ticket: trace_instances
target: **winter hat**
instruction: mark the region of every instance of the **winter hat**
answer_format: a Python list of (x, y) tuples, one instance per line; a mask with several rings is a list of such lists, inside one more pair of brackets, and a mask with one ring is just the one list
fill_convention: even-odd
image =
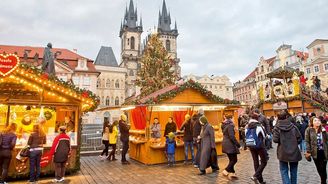
[(204, 116), (203, 115), (200, 119), (200, 123), (203, 124), (204, 124), (208, 123), (208, 121), (206, 117)]
[(171, 131), (168, 135), (169, 140), (170, 139), (173, 139), (175, 136), (176, 135), (172, 132)]
[(204, 115), (204, 111), (203, 108), (200, 108), (198, 111), (199, 114)]
[(121, 116), (120, 116), (123, 121), (126, 121), (127, 120), (127, 116), (125, 114), (121, 114)]
[(185, 120), (189, 120), (190, 119), (190, 115), (188, 114), (185, 115)]

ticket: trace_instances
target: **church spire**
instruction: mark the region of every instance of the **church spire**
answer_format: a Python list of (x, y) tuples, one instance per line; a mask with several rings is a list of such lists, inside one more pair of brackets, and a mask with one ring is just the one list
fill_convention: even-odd
[(128, 30), (133, 31), (142, 32), (142, 19), (138, 26), (138, 18), (137, 11), (137, 7), (134, 6), (133, 0), (130, 0), (129, 5), (130, 6), (126, 5), (125, 12), (123, 20), (122, 27), (120, 30), (120, 37), (124, 31), (128, 29)]
[(161, 32), (172, 33), (173, 31), (176, 32), (178, 32), (172, 29), (171, 28), (171, 17), (170, 13), (167, 8), (165, 0), (163, 0), (163, 2), (162, 7), (160, 12), (159, 10), (158, 26), (158, 30), (159, 34)]

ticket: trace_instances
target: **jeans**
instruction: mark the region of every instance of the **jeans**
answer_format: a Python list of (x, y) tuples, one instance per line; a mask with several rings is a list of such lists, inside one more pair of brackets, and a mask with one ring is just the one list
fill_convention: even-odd
[(326, 167), (327, 165), (327, 161), (325, 161), (325, 155), (323, 150), (318, 150), (317, 153), (317, 159), (313, 159), (316, 167), (317, 169), (317, 171), (320, 176), (321, 180), (321, 184), (326, 184), (327, 178), (327, 171)]
[(54, 163), (55, 167), (55, 178), (58, 180), (62, 179), (65, 175), (65, 170), (66, 162), (62, 162), (64, 163)]
[(30, 181), (33, 182), (38, 180), (40, 176), (40, 171), (42, 151), (40, 150), (33, 150), (35, 151), (31, 151), (30, 154), (29, 158), (30, 162)]
[(128, 161), (126, 159), (126, 155), (128, 151), (129, 147), (129, 140), (125, 140), (127, 141), (122, 141), (122, 146), (123, 144), (122, 148), (123, 146), (122, 150), (122, 154), (121, 152), (122, 155), (122, 157), (121, 161), (123, 162)]
[(4, 183), (5, 182), (8, 175), (8, 169), (10, 164), (11, 158), (12, 157), (11, 150), (9, 149), (4, 149), (0, 150), (0, 169), (1, 173), (0, 174), (1, 174), (0, 183)]
[(105, 146), (105, 147), (102, 153), (101, 154), (102, 157), (105, 153), (106, 156), (108, 156), (108, 155), (109, 141), (107, 140), (102, 140), (102, 142)]
[(185, 143), (184, 141), (185, 155), (185, 160), (187, 163), (188, 159), (188, 147), (190, 148), (192, 159), (193, 164), (195, 160), (194, 159), (194, 152), (193, 145), (193, 141), (186, 141)]
[(167, 154), (168, 164), (171, 165), (175, 164), (175, 154), (174, 153), (172, 154)]
[[(282, 179), (283, 184), (297, 184), (297, 178), (298, 162), (286, 162), (280, 161), (279, 163), (280, 171)], [(290, 178), (289, 175), (289, 171), (290, 173)]]
[(234, 167), (237, 162), (237, 154), (227, 154), (228, 158), (229, 158), (229, 162), (228, 165), (225, 170), (230, 173), (235, 173)]
[(116, 145), (117, 144), (109, 144), (112, 148), (112, 150), (109, 155), (108, 159), (111, 160), (111, 156), (113, 161), (115, 159)]
[[(259, 149), (250, 149), (253, 160), (254, 167), (255, 173), (253, 176), (257, 178), (260, 183), (264, 182), (263, 181), (263, 177), (262, 175), (263, 171), (267, 164), (268, 158), (268, 154), (265, 148), (261, 148)], [(259, 161), (259, 157), (260, 157), (261, 163), (260, 165)]]
[(302, 153), (303, 151), (305, 154), (306, 150), (306, 144), (305, 140), (302, 140), (300, 144), (299, 143), (299, 147)]

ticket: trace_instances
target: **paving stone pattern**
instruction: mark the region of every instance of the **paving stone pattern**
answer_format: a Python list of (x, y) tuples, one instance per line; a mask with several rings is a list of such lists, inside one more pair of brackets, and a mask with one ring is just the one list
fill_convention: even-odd
[[(199, 171), (191, 165), (183, 165), (183, 163), (179, 163), (174, 167), (169, 167), (163, 164), (147, 166), (132, 160), (130, 165), (121, 165), (120, 161), (118, 160), (114, 162), (107, 161), (100, 161), (98, 156), (81, 157), (81, 170), (77, 174), (66, 177), (66, 181), (63, 183), (82, 184), (106, 184), (176, 184), (180, 183), (185, 184), (198, 184), (196, 183), (209, 184), (219, 183), (226, 184), (251, 184), (253, 183), (249, 178), (254, 172), (251, 155), (249, 151), (241, 151), (241, 153), (238, 157), (238, 162), (235, 169), (238, 176), (238, 180), (230, 180), (222, 175), (221, 172), (225, 167), (228, 162), (227, 157), (223, 156), (219, 158), (220, 173), (211, 173), (211, 169), (207, 170), (208, 174), (201, 176), (197, 175)], [(313, 162), (308, 162), (304, 159), (299, 163), (298, 174), (298, 184), (316, 184), (320, 183), (320, 180)], [(274, 149), (269, 151), (270, 159), (263, 175), (267, 184), (282, 184), (281, 180), (278, 161), (276, 157), (276, 153)], [(46, 178), (37, 183), (45, 184), (52, 183), (50, 178)], [(13, 183), (27, 183), (25, 182), (19, 181)]]

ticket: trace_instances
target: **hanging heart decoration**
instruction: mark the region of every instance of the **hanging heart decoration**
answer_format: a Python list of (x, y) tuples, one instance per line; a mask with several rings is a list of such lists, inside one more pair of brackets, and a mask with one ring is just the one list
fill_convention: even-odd
[(20, 61), (18, 57), (19, 56), (13, 55), (15, 54), (10, 54), (6, 55), (0, 54), (0, 75), (4, 77), (8, 75), (16, 69), (19, 65)]

